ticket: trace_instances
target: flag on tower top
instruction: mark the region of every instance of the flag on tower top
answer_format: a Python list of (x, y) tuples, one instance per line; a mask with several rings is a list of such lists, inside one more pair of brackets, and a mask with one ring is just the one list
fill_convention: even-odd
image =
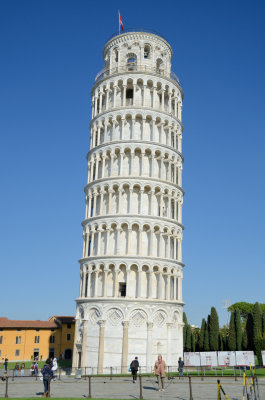
[(122, 19), (119, 11), (118, 10), (119, 18), (119, 31), (120, 33), (120, 28), (121, 28), (123, 32), (124, 29)]

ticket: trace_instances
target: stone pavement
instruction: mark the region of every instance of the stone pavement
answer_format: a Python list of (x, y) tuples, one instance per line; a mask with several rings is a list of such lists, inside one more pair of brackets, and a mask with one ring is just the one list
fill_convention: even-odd
[[(92, 397), (99, 398), (105, 397), (116, 399), (139, 399), (139, 382), (133, 384), (130, 378), (113, 378), (114, 379), (104, 378), (92, 378)], [(158, 392), (155, 378), (151, 377), (143, 377), (143, 395), (144, 399), (149, 400), (163, 399), (164, 400), (190, 400), (188, 379), (184, 378), (183, 380), (175, 379), (169, 381), (165, 379), (165, 392)], [(62, 381), (51, 382), (51, 397), (76, 397), (83, 398), (88, 396), (88, 380), (82, 380), (69, 377), (64, 377)], [(9, 397), (40, 397), (43, 392), (43, 383), (39, 380), (36, 381), (35, 378), (22, 378), (18, 377), (12, 382), (11, 377), (9, 380), (9, 388), (8, 393)], [(193, 400), (216, 400), (217, 396), (217, 378), (205, 378), (203, 382), (198, 378), (193, 377), (192, 382)], [(232, 379), (224, 378), (220, 378), (223, 387), (230, 400), (242, 400), (242, 378), (236, 382)], [(260, 379), (259, 383), (260, 399), (265, 399), (265, 380)], [(0, 381), (0, 397), (3, 397), (5, 393), (5, 382)]]

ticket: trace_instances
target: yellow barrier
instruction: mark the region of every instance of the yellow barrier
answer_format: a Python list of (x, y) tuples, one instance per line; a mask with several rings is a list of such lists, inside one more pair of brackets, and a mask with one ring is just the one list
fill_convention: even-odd
[(218, 388), (217, 400), (221, 400), (221, 392), (223, 393), (226, 399), (226, 400), (230, 400), (229, 399), (220, 383), (220, 380), (217, 380), (217, 386), (218, 384), (217, 388)]

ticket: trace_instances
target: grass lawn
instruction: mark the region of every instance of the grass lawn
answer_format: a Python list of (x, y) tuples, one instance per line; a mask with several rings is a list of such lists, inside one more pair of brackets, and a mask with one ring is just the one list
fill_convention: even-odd
[[(80, 400), (80, 398), (67, 398), (69, 397), (65, 398), (58, 398), (52, 397), (52, 399), (57, 400), (65, 400), (63, 399), (72, 400)], [(110, 399), (104, 398), (98, 399), (100, 398), (94, 399), (96, 398), (91, 398), (87, 400), (129, 400), (127, 399)], [(35, 398), (21, 398), (24, 400), (36, 400), (37, 397), (33, 397)], [(18, 398), (10, 398), (9, 396), (9, 400), (18, 400)], [(1, 396), (0, 399), (3, 399)]]

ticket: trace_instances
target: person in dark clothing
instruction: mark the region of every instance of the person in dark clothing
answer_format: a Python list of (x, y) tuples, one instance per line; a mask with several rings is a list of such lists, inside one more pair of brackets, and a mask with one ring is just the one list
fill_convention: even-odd
[(136, 383), (137, 377), (137, 373), (139, 368), (139, 364), (138, 357), (134, 357), (136, 358), (131, 362), (130, 366), (133, 378), (133, 383)]
[(179, 380), (182, 376), (183, 378), (183, 374), (184, 362), (181, 358), (180, 356), (178, 362)]
[(42, 375), (43, 375), (44, 391), (43, 397), (47, 397), (48, 395), (48, 387), (50, 383), (52, 377), (52, 373), (50, 365), (50, 359), (47, 359), (44, 366), (41, 371)]
[(4, 367), (5, 372), (7, 373), (8, 367), (8, 360), (9, 359), (5, 358)]

